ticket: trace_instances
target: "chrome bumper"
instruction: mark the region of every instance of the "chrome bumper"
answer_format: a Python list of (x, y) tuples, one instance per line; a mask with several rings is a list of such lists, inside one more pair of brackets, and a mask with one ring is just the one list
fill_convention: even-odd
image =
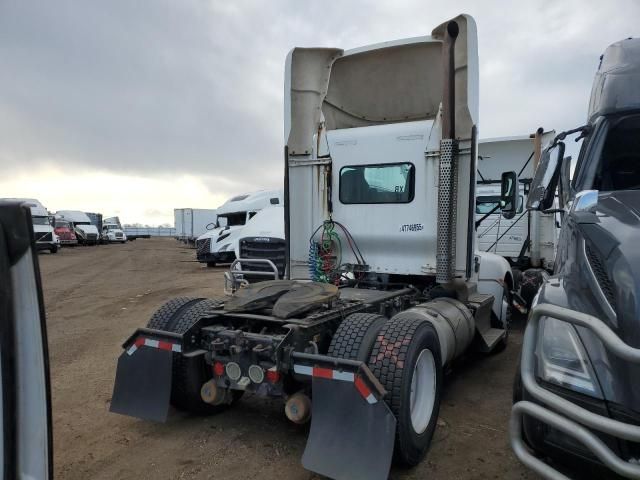
[(617, 438), (633, 442), (640, 442), (640, 427), (615, 420), (589, 411), (541, 387), (535, 380), (535, 351), (539, 325), (541, 317), (551, 317), (590, 329), (603, 343), (606, 348), (617, 356), (629, 362), (640, 363), (640, 349), (636, 349), (626, 344), (598, 318), (576, 311), (548, 304), (539, 304), (533, 308), (524, 336), (521, 365), (522, 386), (531, 397), (549, 408), (527, 401), (520, 401), (513, 406), (510, 422), (510, 441), (512, 449), (521, 462), (545, 478), (553, 480), (569, 480), (566, 476), (534, 456), (525, 443), (522, 428), (523, 415), (530, 416), (560, 431), (578, 441), (607, 467), (618, 474), (628, 478), (640, 479), (640, 465), (621, 459), (594, 434), (590, 430), (598, 431)]

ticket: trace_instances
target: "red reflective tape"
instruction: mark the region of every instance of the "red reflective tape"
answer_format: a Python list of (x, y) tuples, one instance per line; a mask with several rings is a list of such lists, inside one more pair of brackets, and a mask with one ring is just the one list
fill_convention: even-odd
[(333, 370), (331, 369), (322, 368), (318, 367), (313, 367), (313, 376), (316, 377), (329, 379), (333, 379)]
[(173, 344), (169, 342), (161, 341), (159, 341), (158, 344), (158, 348), (162, 350), (167, 350), (171, 351), (172, 349)]
[(364, 382), (361, 378), (362, 377), (357, 376), (355, 380), (355, 386), (358, 391), (364, 399), (367, 399), (372, 392), (371, 391)]
[(143, 346), (145, 342), (145, 338), (143, 337), (139, 337), (135, 339), (134, 345), (137, 347)]

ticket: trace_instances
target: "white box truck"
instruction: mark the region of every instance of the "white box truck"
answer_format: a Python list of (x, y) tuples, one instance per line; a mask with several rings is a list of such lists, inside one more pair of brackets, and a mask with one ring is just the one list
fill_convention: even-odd
[(255, 192), (244, 194), (233, 197), (217, 209), (217, 221), (214, 228), (199, 236), (196, 241), (197, 257), (198, 261), (212, 267), (219, 263), (231, 263), (236, 259), (235, 246), (242, 233), (242, 230), (249, 220), (259, 211), (270, 206), (283, 204), (283, 190), (262, 190)]
[(70, 210), (61, 210), (56, 212), (55, 216), (68, 221), (72, 223), (79, 244), (84, 245), (97, 245), (100, 239), (100, 233), (95, 225), (92, 224), (90, 219), (86, 212)]
[(22, 202), (30, 208), (32, 217), (34, 236), (38, 250), (48, 250), (52, 253), (56, 253), (60, 245), (60, 241), (54, 230), (48, 211), (40, 201), (36, 199), (22, 198), (5, 198), (1, 200)]

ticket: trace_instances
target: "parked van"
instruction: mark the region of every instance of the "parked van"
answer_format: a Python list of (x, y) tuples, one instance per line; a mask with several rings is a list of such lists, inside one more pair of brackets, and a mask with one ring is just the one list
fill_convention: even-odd
[(266, 191), (262, 190), (256, 192), (235, 196), (217, 209), (217, 220), (214, 228), (200, 236), (196, 241), (197, 257), (198, 261), (212, 267), (219, 263), (230, 263), (236, 258), (235, 247), (242, 230), (249, 220), (259, 211), (271, 205), (283, 205), (283, 190), (274, 190)]
[(96, 226), (92, 224), (91, 220), (87, 214), (81, 211), (65, 210), (56, 212), (56, 218), (60, 218), (68, 221), (72, 223), (79, 244), (86, 245), (97, 245), (100, 239), (100, 233)]
[(54, 230), (48, 211), (40, 201), (36, 199), (22, 198), (5, 198), (1, 200), (21, 202), (30, 208), (32, 218), (34, 235), (36, 244), (38, 250), (48, 250), (52, 253), (56, 253), (60, 245), (59, 239)]

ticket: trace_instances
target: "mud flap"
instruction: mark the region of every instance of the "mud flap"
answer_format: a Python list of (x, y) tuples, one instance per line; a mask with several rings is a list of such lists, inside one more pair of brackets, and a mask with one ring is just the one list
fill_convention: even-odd
[(312, 418), (309, 436), (301, 463), (306, 469), (337, 480), (387, 480), (393, 453), (397, 420), (383, 399), (386, 392), (364, 363), (314, 355), (305, 355), (306, 359), (302, 365), (297, 358), (294, 368), (295, 374), (312, 376)]
[(158, 422), (165, 422), (168, 416), (172, 382), (172, 371), (173, 353), (181, 351), (180, 344), (172, 342), (164, 332), (159, 339), (157, 335), (140, 335), (141, 329), (128, 340), (124, 345), (125, 350), (118, 360), (116, 376), (111, 403), (110, 411), (116, 413)]

